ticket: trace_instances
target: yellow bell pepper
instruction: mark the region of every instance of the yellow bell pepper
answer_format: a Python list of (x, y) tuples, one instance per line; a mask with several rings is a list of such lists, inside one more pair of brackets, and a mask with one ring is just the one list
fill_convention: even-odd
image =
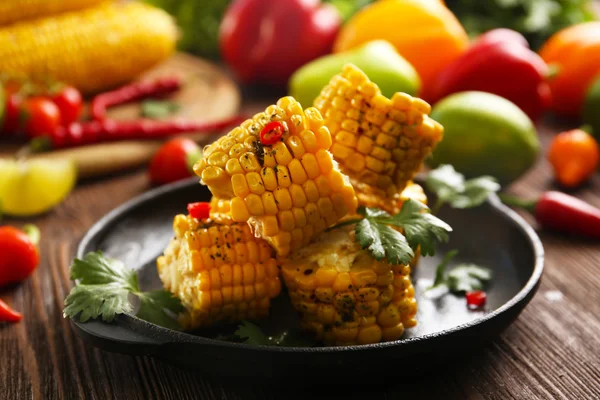
[(352, 17), (341, 30), (334, 45), (334, 52), (340, 52), (353, 48), (371, 40), (382, 39), (389, 41), (397, 48), (398, 52), (412, 64), (420, 75), (423, 85), (427, 86), (438, 73), (447, 65), (456, 59), (468, 46), (468, 36), (460, 23), (448, 8), (440, 1), (406, 0), (381, 0), (363, 9)]

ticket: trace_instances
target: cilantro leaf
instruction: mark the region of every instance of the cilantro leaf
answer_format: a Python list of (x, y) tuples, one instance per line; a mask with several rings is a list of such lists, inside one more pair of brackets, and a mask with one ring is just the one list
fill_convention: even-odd
[(444, 204), (448, 203), (454, 208), (459, 208), (461, 209), (475, 207), (483, 203), (491, 193), (499, 191), (500, 187), (495, 178), (488, 176), (483, 176), (465, 181), (464, 175), (460, 174), (450, 165), (443, 165), (429, 172), (426, 179), (426, 185), (429, 190), (435, 193), (438, 199), (434, 209), (436, 211)]
[(111, 322), (117, 314), (129, 313), (134, 310), (129, 300), (130, 293), (138, 297), (140, 301), (140, 306), (137, 316), (150, 322), (172, 329), (179, 329), (179, 324), (167, 311), (174, 314), (180, 313), (184, 309), (179, 299), (175, 297), (169, 292), (162, 290), (147, 292), (142, 292), (139, 287), (136, 272), (128, 268), (120, 261), (106, 257), (101, 251), (87, 253), (83, 259), (75, 259), (72, 264), (70, 270), (71, 279), (78, 281), (65, 300), (64, 317), (74, 318), (78, 315), (81, 322), (102, 317), (105, 322)]
[(453, 230), (447, 223), (429, 213), (429, 208), (425, 205), (412, 199), (405, 201), (400, 212), (390, 219), (389, 223), (395, 226), (402, 228), (405, 236), (411, 248), (415, 249), (420, 246), (421, 253), (426, 256), (435, 254), (435, 241), (447, 242), (449, 238), (448, 233)]
[(366, 217), (356, 224), (355, 232), (357, 240), (363, 249), (367, 248), (376, 260), (380, 261), (386, 257), (390, 264), (408, 264), (414, 256), (414, 252), (409, 245), (404, 235), (385, 224), (377, 220), (377, 218)]
[(157, 119), (164, 118), (178, 111), (182, 107), (178, 104), (168, 100), (146, 100), (141, 103), (141, 115), (146, 118)]
[(183, 311), (184, 309), (179, 299), (172, 294), (172, 293), (165, 290), (158, 290), (150, 292), (142, 293), (137, 294), (140, 300), (140, 307), (137, 313), (137, 317), (156, 324), (162, 326), (172, 329), (177, 330), (181, 328), (177, 321), (170, 316), (165, 310), (167, 310), (174, 314), (176, 314)]
[(458, 254), (458, 250), (455, 249), (450, 251), (446, 254), (441, 262), (436, 269), (434, 282), (432, 288), (437, 286), (444, 285), (447, 279), (445, 273), (446, 268), (452, 259)]
[(238, 327), (234, 334), (240, 338), (245, 339), (245, 343), (249, 344), (260, 345), (269, 345), (269, 339), (263, 332), (260, 327), (252, 323), (247, 321), (243, 321)]
[(70, 276), (72, 280), (79, 280), (81, 284), (89, 285), (98, 284), (117, 283), (122, 287), (130, 291), (137, 291), (139, 290), (136, 272), (128, 268), (121, 261), (105, 257), (103, 253), (99, 251), (97, 252), (91, 252), (85, 255), (83, 259), (75, 259), (70, 268)]
[(132, 307), (128, 299), (128, 290), (122, 287), (119, 283), (113, 282), (114, 283), (96, 284), (91, 285), (83, 284), (79, 284), (74, 287), (64, 301), (65, 307), (63, 311), (63, 315), (73, 319), (76, 315), (80, 313), (79, 320), (83, 322), (101, 317), (106, 322), (111, 322), (117, 314), (127, 313), (132, 311)]
[(492, 275), (490, 269), (483, 268), (474, 264), (464, 264), (458, 266), (451, 271), (448, 275), (447, 283), (449, 288), (452, 292), (466, 292), (483, 289), (487, 282), (491, 281)]

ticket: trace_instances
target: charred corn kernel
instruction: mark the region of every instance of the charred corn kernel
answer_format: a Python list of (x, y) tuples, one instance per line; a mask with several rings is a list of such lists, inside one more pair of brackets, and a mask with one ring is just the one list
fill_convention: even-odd
[(414, 325), (417, 307), (414, 297), (414, 289), (410, 280), (410, 266), (393, 266), (385, 262), (377, 261), (355, 241), (353, 226), (338, 228), (316, 237), (311, 244), (293, 252), (288, 258), (282, 260), (282, 273), (293, 305), (300, 313), (302, 327), (327, 345), (339, 345), (366, 344), (399, 339), (406, 328)]
[[(180, 320), (185, 328), (190, 329), (207, 326), (219, 321), (236, 322), (242, 319), (267, 315), (270, 305), (270, 299), (276, 297), (281, 289), (278, 274), (278, 265), (271, 248), (265, 240), (254, 237), (247, 223), (235, 223), (230, 218), (220, 223), (210, 220), (197, 220), (188, 216), (178, 215), (174, 219), (175, 236), (157, 262), (158, 272), (165, 288), (180, 298), (186, 310), (180, 316)], [(191, 250), (191, 243), (200, 250)]]
[(341, 73), (333, 78), (315, 101), (316, 108), (326, 117), (325, 124), (329, 129), (333, 143), (331, 149), (334, 159), (339, 162), (341, 171), (348, 175), (359, 199), (359, 204), (367, 205), (360, 200), (363, 194), (368, 197), (380, 197), (375, 203), (397, 203), (399, 194), (411, 181), (423, 162), (443, 137), (443, 127), (428, 116), (432, 108), (424, 101), (403, 93), (396, 93), (390, 100), (383, 96), (377, 86), (359, 69), (351, 64), (347, 64)]
[[(323, 118), (316, 108), (303, 109), (297, 101), (290, 97), (284, 97), (261, 113), (257, 114), (204, 149), (204, 157), (193, 167), (196, 173), (220, 202), (229, 200), (228, 211), (224, 212), (225, 204), (218, 208), (218, 215), (229, 216), (236, 222), (248, 222), (256, 235), (267, 240), (275, 249), (280, 256), (285, 257), (288, 253), (310, 242), (313, 237), (356, 210), (357, 200), (350, 182), (339, 170), (329, 150), (332, 144), (332, 138)], [(276, 120), (282, 124), (283, 137), (271, 146), (260, 142), (260, 134), (265, 125)], [(358, 129), (355, 123), (347, 129)]]
[[(108, 2), (98, 6), (45, 18), (21, 22), (0, 28), (0, 72), (16, 72), (35, 77), (52, 77), (57, 80), (70, 83), (85, 93), (96, 92), (130, 81), (144, 71), (167, 58), (174, 50), (177, 37), (177, 29), (171, 17), (162, 10), (136, 2)], [(3, 0), (0, 5), (0, 23), (17, 17), (38, 16), (54, 11), (65, 11), (96, 2), (91, 0), (27, 0), (24, 5), (22, 1)], [(9, 12), (14, 7), (18, 8), (17, 15)]]

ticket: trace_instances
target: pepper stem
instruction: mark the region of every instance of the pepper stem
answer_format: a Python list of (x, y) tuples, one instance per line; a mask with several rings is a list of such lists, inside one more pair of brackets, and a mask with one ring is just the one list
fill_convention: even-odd
[(25, 224), (22, 229), (29, 238), (32, 244), (36, 246), (39, 244), (40, 238), (40, 231), (38, 227), (32, 224)]
[(534, 200), (526, 200), (513, 196), (502, 193), (500, 192), (499, 197), (503, 203), (509, 206), (514, 207), (525, 209), (531, 213), (535, 213), (535, 208), (538, 202)]

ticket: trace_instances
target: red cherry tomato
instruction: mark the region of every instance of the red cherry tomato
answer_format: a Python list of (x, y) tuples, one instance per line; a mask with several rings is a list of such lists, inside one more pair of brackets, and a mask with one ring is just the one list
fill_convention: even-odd
[(189, 203), (187, 207), (189, 212), (190, 216), (196, 219), (208, 219), (210, 216), (210, 203), (206, 202), (199, 202), (195, 203)]
[(81, 114), (83, 107), (83, 101), (82, 96), (79, 90), (71, 86), (65, 86), (52, 97), (52, 101), (56, 104), (60, 111), (60, 124), (65, 126), (77, 121)]
[(25, 133), (31, 138), (43, 136), (49, 136), (53, 134), (60, 125), (60, 111), (57, 105), (48, 98), (44, 97), (33, 97), (25, 100), (21, 109), (23, 114)]
[(18, 132), (20, 124), (21, 114), (21, 108), (23, 100), (21, 95), (10, 90), (6, 90), (5, 93), (6, 97), (5, 114), (3, 123), (1, 131), (6, 134), (14, 134)]
[(0, 262), (0, 287), (10, 284), (20, 282), (29, 276), (36, 268), (39, 262), (39, 254), (35, 244), (30, 237), (23, 231), (10, 226), (4, 226), (0, 228)]
[(279, 141), (283, 136), (285, 129), (282, 123), (277, 121), (272, 121), (265, 126), (260, 133), (260, 140), (262, 144), (267, 145), (272, 145)]
[(484, 306), (486, 302), (487, 296), (485, 292), (481, 290), (477, 290), (479, 291), (474, 291), (468, 292), (465, 294), (467, 303), (468, 306), (472, 308), (480, 308)]
[(189, 158), (201, 151), (199, 147), (193, 140), (182, 138), (176, 138), (170, 140), (160, 147), (158, 151), (154, 156), (151, 161), (149, 169), (150, 180), (156, 184), (163, 184), (172, 182), (192, 176), (189, 166)]

